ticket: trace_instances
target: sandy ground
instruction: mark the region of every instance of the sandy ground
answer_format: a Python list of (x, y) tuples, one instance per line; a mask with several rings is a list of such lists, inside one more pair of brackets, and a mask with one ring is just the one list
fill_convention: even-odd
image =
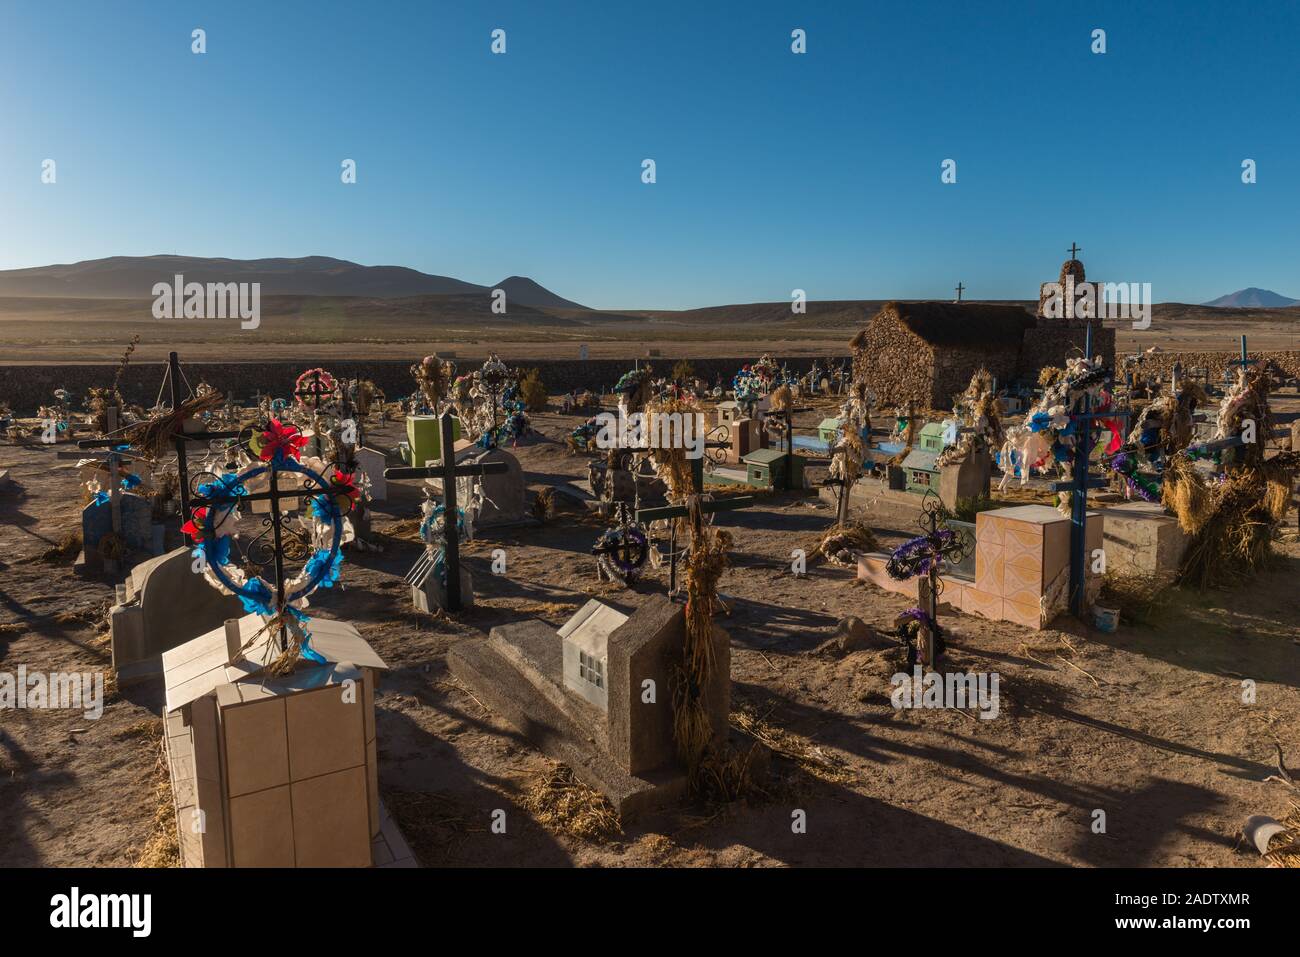
[[(587, 598), (616, 590), (596, 583), (590, 547), (602, 526), (583, 512), (566, 507), (547, 525), (487, 534), (465, 551), (479, 589), (479, 605), (449, 621), (415, 614), (401, 578), (420, 550), (408, 537), (387, 537), (417, 512), (417, 483), (406, 483), (375, 516), (383, 554), (349, 554), (342, 588), (322, 596), (315, 613), (352, 620), (392, 668), (377, 698), (381, 789), (425, 865), (909, 865), (1259, 866), (1256, 854), (1235, 849), (1241, 824), (1250, 813), (1284, 814), (1288, 792), (1262, 780), (1274, 771), (1276, 738), (1300, 766), (1300, 611), (1295, 600), (1300, 544), (1284, 541), (1278, 566), (1244, 588), (1201, 595), (1180, 592), (1158, 625), (1101, 634), (1067, 618), (1045, 633), (968, 616), (950, 616), (950, 668), (1000, 673), (1002, 713), (988, 722), (956, 710), (893, 710), (888, 695), (897, 652), (884, 644), (838, 657), (813, 651), (850, 614), (884, 631), (907, 601), (855, 582), (850, 570), (815, 564), (805, 579), (791, 575), (788, 556), (833, 522), (831, 511), (813, 496), (779, 495), (718, 519), (736, 535), (731, 567), (721, 582), (733, 605), (723, 623), (732, 639), (733, 711), (757, 719), (783, 742), (761, 794), (721, 807), (688, 807), (644, 821), (609, 839), (590, 840), (539, 824), (522, 806), (523, 795), (552, 765), (449, 676), (444, 653), (455, 640), (482, 637), (493, 625), (535, 615), (557, 625)], [(125, 865), (133, 862), (153, 829), (158, 689), (145, 686), (113, 695), (100, 721), (58, 711), (0, 711), (0, 865)], [(19, 488), (0, 494), (0, 671), (102, 669), (109, 663), (103, 615), (112, 587), (74, 575), (71, 556), (44, 562), (38, 556), (75, 528), (76, 475), (47, 448), (0, 446), (0, 468), (10, 467)], [(533, 490), (585, 472), (586, 458), (569, 456), (559, 442), (575, 420), (545, 413), (535, 419), (544, 437), (516, 450)], [(913, 535), (916, 511), (878, 500), (865, 515), (886, 544)], [(498, 546), (508, 550), (508, 575), (492, 576), (487, 555)], [(507, 810), (507, 834), (490, 833), (490, 814)], [(1241, 682), (1257, 681), (1257, 704), (1242, 705)], [(371, 433), (380, 447), (398, 441), (398, 426)], [(806, 811), (807, 833), (792, 833), (793, 811)], [(663, 589), (660, 571), (638, 584), (642, 591)], [(1106, 812), (1106, 833), (1091, 829), (1097, 809)]]

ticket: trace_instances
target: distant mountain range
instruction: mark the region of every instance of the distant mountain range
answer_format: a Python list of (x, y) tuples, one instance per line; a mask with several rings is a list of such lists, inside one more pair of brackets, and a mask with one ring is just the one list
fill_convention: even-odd
[(1300, 300), (1288, 298), (1271, 291), (1254, 287), (1249, 287), (1202, 304), (1209, 307), (1224, 308), (1283, 308), (1300, 304)]
[(139, 257), (118, 256), (75, 263), (0, 271), (0, 296), (37, 298), (150, 299), (156, 282), (171, 282), (174, 276), (181, 273), (187, 282), (261, 282), (261, 296), (294, 295), (381, 298), (400, 298), (431, 295), (487, 295), (497, 287), (505, 291), (507, 303), (542, 308), (585, 310), (585, 306), (563, 298), (526, 277), (511, 276), (490, 287), (398, 266), (368, 266), (328, 257), (280, 258), (248, 260), (159, 255)]

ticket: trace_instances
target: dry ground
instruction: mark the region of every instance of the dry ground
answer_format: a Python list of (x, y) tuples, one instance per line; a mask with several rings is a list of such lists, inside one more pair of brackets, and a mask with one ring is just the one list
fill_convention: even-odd
[[(832, 522), (830, 510), (811, 497), (774, 496), (754, 509), (718, 518), (736, 534), (732, 566), (721, 583), (731, 602), (733, 711), (780, 747), (763, 795), (719, 808), (687, 808), (640, 823), (614, 839), (583, 839), (537, 824), (523, 808), (524, 795), (552, 766), (449, 676), (444, 655), (451, 642), (482, 637), (493, 624), (535, 615), (557, 625), (590, 595), (601, 595), (589, 549), (600, 523), (568, 508), (547, 525), (492, 533), (467, 549), (480, 604), (450, 621), (414, 614), (401, 576), (418, 554), (408, 530), (419, 497), (408, 482), (375, 517), (382, 544), (383, 554), (349, 554), (342, 588), (321, 597), (316, 613), (352, 620), (391, 666), (378, 701), (381, 790), (426, 865), (912, 865), (1259, 866), (1256, 854), (1235, 850), (1240, 825), (1250, 813), (1285, 813), (1287, 791), (1262, 780), (1273, 772), (1275, 739), (1300, 766), (1300, 610), (1295, 599), (1300, 545), (1283, 542), (1278, 566), (1247, 587), (1202, 595), (1180, 593), (1158, 625), (1100, 634), (1066, 618), (1044, 633), (967, 616), (949, 617), (951, 666), (1001, 674), (1002, 712), (989, 722), (958, 711), (894, 711), (887, 697), (896, 654), (885, 646), (837, 658), (812, 651), (850, 614), (884, 631), (906, 601), (854, 582), (851, 571), (818, 564), (804, 580), (790, 574), (788, 556)], [(115, 694), (97, 723), (66, 712), (0, 711), (0, 865), (130, 865), (151, 833), (156, 688)], [(47, 449), (3, 446), (0, 467), (11, 468), (20, 490), (0, 493), (0, 670), (106, 668), (103, 614), (112, 588), (74, 575), (70, 558), (39, 559), (75, 527), (76, 476)], [(549, 414), (536, 417), (544, 439), (517, 449), (533, 490), (585, 471), (585, 458), (568, 456), (559, 441), (574, 421)], [(913, 534), (915, 511), (877, 501), (866, 516), (887, 543)], [(496, 546), (508, 550), (508, 575), (490, 575), (487, 555)], [(507, 835), (489, 832), (490, 813), (507, 809)], [(1257, 704), (1242, 705), (1241, 681), (1258, 682)], [(794, 809), (807, 811), (807, 834), (791, 833)], [(379, 446), (398, 441), (398, 426), (372, 435)], [(1106, 811), (1106, 834), (1091, 831), (1095, 809)], [(662, 589), (657, 571), (638, 587)]]

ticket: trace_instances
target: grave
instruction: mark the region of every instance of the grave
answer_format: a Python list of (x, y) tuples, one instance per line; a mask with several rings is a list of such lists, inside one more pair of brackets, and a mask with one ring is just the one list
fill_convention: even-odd
[(387, 482), (384, 476), (384, 470), (387, 464), (387, 457), (382, 453), (370, 448), (362, 446), (355, 449), (354, 457), (357, 467), (366, 477), (369, 483), (369, 493), (371, 502), (375, 503), (387, 501)]
[(378, 792), (374, 701), (376, 677), (388, 668), (352, 626), (342, 622), (313, 619), (310, 642), (323, 663), (300, 660), (296, 671), (273, 678), (264, 669), (279, 655), (278, 632), (257, 615), (245, 615), (164, 653), (166, 748), (175, 803), (182, 864), (187, 867), (287, 867), (414, 866), (413, 857), (383, 809)]
[[(439, 417), (435, 415), (408, 415), (406, 419), (407, 442), (409, 449), (409, 465), (418, 468), (441, 458), (441, 451)], [(453, 438), (459, 438), (461, 434), (461, 426), (458, 419), (453, 419)]]
[[(579, 779), (603, 793), (625, 821), (680, 799), (688, 792), (685, 769), (679, 764), (673, 735), (672, 672), (684, 653), (686, 632), (684, 608), (659, 595), (650, 595), (636, 608), (620, 608), (592, 599), (559, 631), (540, 621), (529, 620), (493, 627), (487, 640), (467, 639), (452, 646), (447, 655), (451, 671), (476, 697), (498, 713), (547, 755), (569, 765)], [(726, 631), (713, 626), (714, 677), (703, 693), (715, 740), (719, 742), (727, 735), (730, 700), (730, 646)]]
[[(426, 539), (426, 549), (404, 579), (412, 586), (412, 599), (418, 609), (431, 613), (438, 607), (451, 611), (461, 610), (463, 602), (473, 604), (472, 581), (458, 559), (462, 519), (458, 503), (459, 479), (474, 476), (483, 477), (504, 472), (508, 466), (502, 461), (461, 464), (455, 463), (455, 443), (453, 436), (456, 423), (449, 412), (439, 418), (440, 445), (451, 448), (452, 455), (426, 466), (385, 469), (385, 478), (395, 479), (440, 477), (444, 503), (438, 507), (426, 499), (422, 531)], [(434, 524), (439, 513), (444, 517), (441, 548), (434, 539)]]
[(152, 554), (154, 544), (152, 506), (148, 499), (135, 493), (122, 491), (117, 493), (115, 502), (94, 499), (82, 510), (82, 535), (83, 549), (76, 566), (79, 571), (111, 574), (126, 566), (142, 553)]
[(1098, 508), (1099, 513), (1104, 517), (1104, 547), (1107, 571), (1123, 575), (1148, 576), (1171, 576), (1176, 573), (1190, 542), (1189, 536), (1181, 529), (1175, 516), (1168, 514), (1160, 503), (1133, 501)]
[[(476, 445), (456, 453), (457, 465), (472, 466), (499, 463), (505, 466), (504, 470), (458, 478), (458, 500), (468, 503), (471, 499), (472, 484), (480, 484), (482, 492), (482, 502), (474, 521), (475, 529), (518, 524), (528, 519), (527, 494), (523, 471), (516, 457), (508, 451), (499, 447), (485, 450)], [(428, 481), (441, 490), (441, 479), (432, 478)]]
[(746, 466), (746, 480), (749, 485), (760, 488), (786, 489), (803, 487), (804, 483), (803, 457), (779, 449), (763, 448), (749, 453), (743, 459)]
[[(948, 571), (940, 575), (942, 603), (955, 610), (992, 619), (1009, 621), (1034, 629), (1045, 628), (1069, 603), (1071, 518), (1046, 505), (1025, 505), (979, 512), (976, 517), (974, 579), (960, 577)], [(919, 600), (918, 578), (901, 583), (890, 578), (884, 570), (889, 555), (875, 552), (859, 556), (858, 578), (872, 582), (882, 588)], [(1104, 516), (1098, 511), (1088, 511), (1085, 536), (1088, 555), (1103, 545)], [(1091, 560), (1084, 568), (1085, 593), (1088, 603), (1094, 601), (1100, 589), (1102, 576), (1093, 572)]]
[(766, 434), (761, 431), (759, 421), (749, 418), (741, 418), (732, 422), (730, 426), (730, 445), (727, 451), (726, 461), (733, 464), (738, 464), (743, 462), (746, 455), (763, 447), (763, 438)]
[(162, 673), (161, 654), (221, 625), (225, 620), (243, 614), (239, 599), (211, 588), (201, 575), (193, 571), (191, 549), (182, 547), (137, 565), (119, 589), (119, 600), (109, 611), (113, 668), (120, 687)]
[(986, 452), (977, 449), (972, 451), (961, 461), (939, 466), (938, 492), (944, 506), (950, 510), (956, 511), (959, 499), (974, 499), (990, 495), (992, 460)]
[(939, 492), (939, 467), (936, 460), (945, 447), (944, 434), (944, 426), (940, 423), (929, 423), (920, 430), (919, 437), (919, 447), (909, 452), (902, 463), (905, 476), (905, 486), (908, 491), (923, 494), (932, 489)]

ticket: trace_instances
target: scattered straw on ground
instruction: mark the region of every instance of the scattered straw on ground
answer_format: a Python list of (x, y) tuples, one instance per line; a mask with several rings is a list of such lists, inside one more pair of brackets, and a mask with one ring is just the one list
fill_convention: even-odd
[(523, 806), (536, 820), (550, 829), (579, 839), (604, 842), (623, 835), (621, 823), (611, 804), (603, 795), (576, 779), (571, 768), (563, 764), (556, 764), (524, 795)]
[(746, 709), (730, 713), (730, 721), (732, 725), (766, 746), (774, 753), (795, 763), (802, 771), (815, 778), (828, 783), (843, 784), (853, 780), (853, 776), (840, 760), (803, 738), (774, 725), (751, 711)]
[(175, 808), (168, 767), (165, 753), (161, 722), (153, 721), (153, 729), (156, 736), (157, 760), (153, 772), (154, 780), (152, 792), (153, 816), (151, 832), (133, 863), (134, 867), (149, 868), (169, 868), (181, 866)]
[(1289, 814), (1279, 822), (1286, 830), (1270, 839), (1268, 852), (1263, 856), (1269, 867), (1300, 868), (1300, 804), (1291, 801)]
[(1120, 621), (1132, 624), (1153, 625), (1172, 597), (1173, 580), (1167, 576), (1128, 574), (1106, 572), (1099, 597), (1099, 604), (1120, 610)]
[(51, 546), (37, 556), (36, 561), (47, 563), (54, 563), (78, 555), (82, 547), (82, 539), (80, 533), (72, 532), (67, 534), (57, 543)]

